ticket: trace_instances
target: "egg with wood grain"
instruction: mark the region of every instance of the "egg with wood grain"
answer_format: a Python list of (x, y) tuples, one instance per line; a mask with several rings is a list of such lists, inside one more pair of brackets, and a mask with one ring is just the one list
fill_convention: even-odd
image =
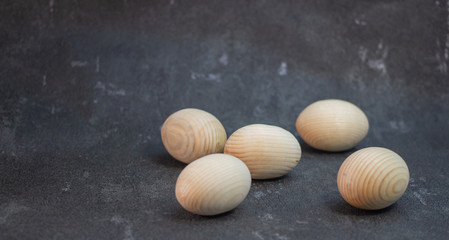
[(224, 153), (232, 155), (240, 159), (246, 164), (250, 171), (252, 179), (267, 179), (279, 177), (284, 175), (291, 171), (298, 163), (301, 157), (301, 148), (299, 143), (295, 137), (288, 131), (280, 127), (262, 124), (252, 124), (239, 129), (232, 134), (225, 145)]
[(369, 123), (367, 118), (363, 111), (355, 105), (347, 101), (335, 99), (328, 99), (315, 102), (306, 107), (299, 115), (296, 121), (296, 129), (303, 140), (309, 145), (314, 148), (321, 150), (333, 152), (348, 150), (354, 147), (365, 138), (369, 129)]
[(246, 197), (249, 191), (251, 183), (251, 178), (250, 173), (246, 165), (239, 159), (230, 155), (224, 154), (211, 154), (194, 161), (185, 167), (177, 179), (175, 190), (177, 199), (183, 208), (190, 212), (201, 215), (215, 215), (227, 212), (237, 207)]
[(409, 182), (409, 170), (404, 160), (397, 154), (389, 149), (377, 147), (368, 147), (355, 152), (346, 159), (341, 166), (338, 173), (337, 182), (339, 191), (344, 199), (351, 205), (358, 208), (368, 210), (375, 210), (385, 208), (393, 204), (404, 194)]
[(192, 108), (186, 108), (178, 111), (169, 116), (164, 123), (161, 129), (161, 136), (163, 144), (171, 156), (180, 161), (185, 163), (189, 163), (196, 159), (212, 153), (222, 153), (227, 137), (224, 127), (216, 117), (205, 111)]

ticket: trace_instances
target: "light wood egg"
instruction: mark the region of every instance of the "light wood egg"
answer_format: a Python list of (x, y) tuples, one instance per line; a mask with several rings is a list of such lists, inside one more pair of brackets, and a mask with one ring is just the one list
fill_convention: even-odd
[(284, 175), (291, 171), (299, 162), (301, 155), (301, 148), (299, 143), (295, 137), (288, 131), (280, 127), (262, 124), (253, 124), (241, 128), (234, 132), (229, 138), (225, 146), (224, 153), (232, 155), (243, 161), (248, 167), (251, 173), (252, 179), (267, 179), (279, 177)]
[(306, 143), (314, 148), (321, 150), (333, 152), (348, 150), (356, 146), (359, 142), (363, 140), (368, 133), (369, 125), (368, 119), (362, 110), (353, 104), (344, 100), (332, 99), (322, 100), (313, 103), (304, 109), (299, 115), (296, 121), (296, 128), (300, 136)]
[(177, 111), (168, 117), (161, 128), (161, 136), (164, 146), (171, 156), (180, 161), (185, 163), (189, 163), (203, 156), (214, 153), (222, 153), (227, 137), (224, 127), (216, 117), (205, 111), (192, 108), (188, 108)]
[(368, 147), (355, 152), (348, 157), (343, 163), (339, 170), (337, 180), (338, 188), (343, 198), (351, 205), (358, 208), (368, 210), (375, 210), (384, 208), (389, 206), (396, 202), (404, 193), (409, 183), (409, 170), (404, 160), (397, 154), (389, 149), (377, 147)]
[(187, 166), (180, 174), (177, 180), (175, 190), (177, 199), (183, 208), (190, 212), (201, 215), (217, 215), (231, 210), (237, 207), (246, 197), (249, 191), (251, 183), (251, 178), (249, 170), (242, 161), (230, 155), (224, 154), (212, 154), (194, 161)]

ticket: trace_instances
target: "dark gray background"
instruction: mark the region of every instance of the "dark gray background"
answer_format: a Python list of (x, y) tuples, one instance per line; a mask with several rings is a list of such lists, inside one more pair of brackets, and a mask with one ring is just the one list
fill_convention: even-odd
[[(195, 239), (202, 238), (281, 239), (446, 239), (449, 233), (449, 126), (449, 1), (368, 1), (354, 0), (332, 1), (237, 1), (164, 1), (126, 0), (120, 1), (2, 0), (0, 7), (0, 239)], [(168, 156), (160, 140), (160, 127), (169, 114), (186, 107), (195, 107), (208, 111), (221, 120), (228, 134), (247, 124), (262, 123), (277, 125), (295, 133), (301, 143), (303, 155), (298, 166), (284, 178), (265, 181), (253, 181), (249, 195), (239, 207), (229, 213), (215, 217), (196, 216), (182, 209), (175, 199), (174, 190), (177, 177), (185, 165)], [(354, 151), (369, 146), (382, 146), (397, 152), (408, 164), (411, 175), (409, 187), (402, 198), (391, 207), (380, 211), (364, 211), (353, 208), (344, 202), (337, 189), (336, 178), (341, 162)], [(298, 137), (294, 125), (297, 116), (309, 103), (326, 98), (340, 98), (353, 102), (366, 112), (371, 126), (368, 136), (355, 149), (340, 153), (325, 153), (311, 149)]]

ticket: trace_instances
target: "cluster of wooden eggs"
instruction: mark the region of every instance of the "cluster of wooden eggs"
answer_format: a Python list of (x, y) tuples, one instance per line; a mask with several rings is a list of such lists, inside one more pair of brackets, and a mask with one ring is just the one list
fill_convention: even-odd
[(301, 156), (301, 149), (298, 141), (291, 133), (279, 127), (261, 124), (248, 125), (237, 130), (227, 139), (226, 133), (220, 121), (209, 113), (198, 109), (183, 109), (169, 116), (163, 125), (161, 131), (162, 140), (165, 147), (170, 154), (178, 160), (190, 164), (181, 172), (176, 184), (176, 197), (179, 203), (188, 211), (202, 215), (214, 215), (226, 212), (236, 207), (244, 200), (249, 191), (252, 179), (266, 179), (279, 177), (285, 175), (297, 165)]
[[(218, 119), (211, 114), (198, 109), (184, 109), (170, 115), (162, 126), (161, 133), (163, 143), (168, 152), (176, 159), (188, 164), (178, 177), (175, 190), (177, 199), (183, 208), (193, 213), (201, 215), (214, 215), (226, 212), (235, 208), (244, 200), (249, 191), (252, 179), (268, 179), (283, 176), (292, 170), (298, 163), (301, 157), (301, 147), (296, 138), (288, 131), (276, 126), (257, 124), (248, 125), (237, 130), (228, 139), (224, 128)], [(347, 202), (353, 206), (364, 209), (380, 209), (391, 205), (401, 197), (408, 185), (409, 175), (407, 166), (400, 156), (387, 149), (381, 148), (367, 148), (358, 151), (348, 157), (339, 170), (337, 182), (340, 193)], [(369, 125), (367, 117), (357, 106), (345, 101), (332, 99), (315, 102), (303, 110), (297, 119), (296, 126), (298, 133), (305, 142), (316, 149), (333, 152), (351, 149), (367, 135)]]

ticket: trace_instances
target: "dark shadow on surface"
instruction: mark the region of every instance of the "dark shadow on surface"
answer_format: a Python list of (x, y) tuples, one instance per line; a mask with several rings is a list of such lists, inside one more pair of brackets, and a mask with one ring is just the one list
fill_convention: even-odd
[(335, 213), (343, 215), (362, 216), (369, 216), (383, 214), (390, 212), (391, 210), (396, 208), (396, 204), (394, 204), (386, 208), (377, 210), (365, 210), (354, 207), (349, 204), (342, 199), (338, 199), (340, 200), (336, 200), (332, 205), (332, 203), (328, 204), (331, 211), (335, 212)]
[(298, 140), (301, 146), (301, 150), (304, 152), (318, 154), (342, 154), (359, 150), (357, 147), (356, 147), (346, 150), (334, 152), (319, 150), (314, 148), (309, 145), (303, 140), (300, 137)]
[(329, 153), (324, 151), (318, 150), (314, 148), (309, 145), (303, 140), (301, 138), (297, 138), (297, 139), (300, 144), (302, 153), (307, 153), (320, 154)]
[(179, 169), (183, 169), (187, 164), (181, 162), (172, 157), (166, 150), (162, 144), (158, 142), (151, 142), (141, 148), (141, 152), (142, 158), (151, 163), (154, 163), (160, 166), (162, 166), (168, 168)]
[(233, 209), (227, 212), (216, 215), (208, 216), (198, 215), (190, 212), (184, 209), (180, 206), (176, 211), (172, 217), (173, 217), (181, 221), (193, 222), (200, 221), (205, 221), (212, 220), (214, 221), (218, 219), (223, 219), (224, 221), (228, 217), (232, 216), (235, 211), (235, 209)]
[(201, 218), (206, 219), (214, 219), (223, 218), (229, 216), (231, 216), (235, 211), (235, 209), (233, 209), (227, 212), (216, 215), (210, 216), (201, 216)]
[(160, 153), (155, 155), (149, 156), (147, 156), (148, 161), (151, 161), (157, 164), (167, 168), (182, 169), (186, 167), (188, 165), (177, 160), (171, 156), (167, 153)]
[(288, 179), (289, 178), (289, 174), (284, 175), (279, 177), (266, 179), (252, 179), (252, 183), (258, 183), (262, 184), (267, 183), (276, 182), (282, 180)]

